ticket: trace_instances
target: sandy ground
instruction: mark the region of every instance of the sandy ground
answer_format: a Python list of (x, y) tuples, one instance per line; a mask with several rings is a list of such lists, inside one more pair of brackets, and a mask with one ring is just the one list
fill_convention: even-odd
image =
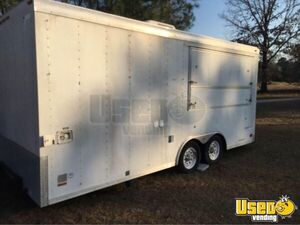
[[(42, 209), (38, 208), (27, 196), (17, 190), (6, 176), (0, 170), (0, 223), (145, 223), (251, 223), (250, 218), (246, 217), (238, 217), (234, 215), (235, 210), (234, 199), (238, 197), (246, 197), (252, 199), (276, 199), (283, 194), (288, 194), (300, 207), (300, 162), (300, 101), (295, 101), (263, 103), (258, 105), (256, 143), (251, 145), (229, 151), (224, 156), (220, 163), (203, 172), (198, 171), (191, 174), (180, 174), (174, 169), (170, 169), (135, 180), (131, 187), (126, 187), (125, 184), (121, 184)], [(290, 219), (280, 220), (281, 223), (300, 223), (300, 209)]]

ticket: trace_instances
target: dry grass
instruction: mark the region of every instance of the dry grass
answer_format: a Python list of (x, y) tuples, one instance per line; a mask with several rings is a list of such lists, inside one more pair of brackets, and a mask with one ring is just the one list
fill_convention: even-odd
[(300, 88), (300, 83), (295, 83), (279, 82), (273, 82), (269, 85), (269, 89), (272, 91), (273, 90), (299, 90)]
[(300, 97), (300, 83), (295, 83), (277, 82), (272, 82), (272, 83), (268, 85), (269, 92), (267, 93), (259, 93), (258, 96), (259, 99), (279, 98)]
[[(211, 167), (205, 172), (195, 172), (191, 174), (180, 174), (174, 169), (170, 169), (135, 180), (132, 186), (128, 188), (123, 184), (118, 185), (42, 209), (38, 208), (27, 196), (17, 191), (7, 178), (0, 171), (0, 223), (144, 223), (251, 223), (250, 218), (234, 216), (235, 207), (234, 202), (235, 197), (247, 197), (251, 199), (276, 199), (283, 194), (288, 194), (300, 207), (300, 178), (299, 174), (300, 168), (300, 118), (300, 101), (291, 101), (287, 102), (258, 104), (257, 142), (252, 145), (229, 151), (225, 155), (219, 164)], [(298, 210), (291, 219), (287, 219), (282, 223), (300, 223), (300, 214)]]

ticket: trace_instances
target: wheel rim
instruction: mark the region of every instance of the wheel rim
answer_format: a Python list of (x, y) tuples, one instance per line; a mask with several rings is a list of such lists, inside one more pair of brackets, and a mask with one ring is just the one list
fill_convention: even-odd
[(210, 143), (208, 152), (209, 158), (213, 161), (217, 159), (219, 157), (220, 153), (220, 143), (218, 141), (214, 141)]
[(187, 169), (191, 169), (196, 165), (197, 159), (197, 150), (191, 147), (187, 149), (184, 154), (183, 159), (183, 163), (185, 168)]

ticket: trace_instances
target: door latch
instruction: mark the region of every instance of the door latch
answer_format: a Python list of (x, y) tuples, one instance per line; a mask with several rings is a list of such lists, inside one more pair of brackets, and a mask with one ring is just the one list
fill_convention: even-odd
[(68, 128), (64, 128), (60, 131), (57, 131), (56, 134), (49, 135), (45, 135), (41, 137), (40, 138), (40, 145), (41, 147), (45, 147), (54, 145), (58, 144), (57, 145), (69, 143), (73, 141), (73, 131)]
[(197, 104), (197, 102), (190, 102), (188, 105), (189, 109), (195, 109)]
[(61, 131), (57, 131), (56, 134), (56, 144), (65, 144), (71, 142), (73, 139), (73, 131), (68, 129), (69, 128), (66, 128)]

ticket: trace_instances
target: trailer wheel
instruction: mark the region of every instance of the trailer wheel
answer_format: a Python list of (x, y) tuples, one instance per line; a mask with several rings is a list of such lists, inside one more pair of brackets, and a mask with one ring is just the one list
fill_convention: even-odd
[(190, 172), (196, 169), (199, 164), (201, 158), (201, 154), (200, 147), (198, 143), (194, 141), (190, 141), (184, 146), (181, 152), (178, 163), (178, 168), (179, 168), (181, 172), (186, 172), (184, 173)]
[(203, 160), (206, 163), (210, 165), (215, 163), (219, 161), (222, 156), (225, 146), (223, 139), (220, 136), (216, 135), (212, 137), (211, 137), (207, 143), (205, 144), (203, 154), (204, 155)]

